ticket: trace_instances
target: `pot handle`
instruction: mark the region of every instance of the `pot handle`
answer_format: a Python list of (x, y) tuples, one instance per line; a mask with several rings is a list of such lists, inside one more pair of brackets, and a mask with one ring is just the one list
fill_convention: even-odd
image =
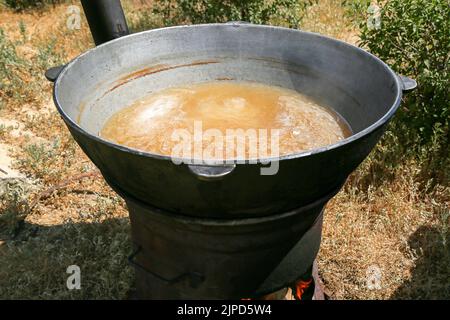
[(188, 165), (189, 170), (199, 178), (200, 180), (209, 181), (219, 180), (232, 173), (236, 167), (236, 164), (232, 164), (228, 165), (217, 166), (209, 165)]
[(417, 85), (417, 83), (414, 79), (401, 75), (397, 75), (399, 79), (402, 84), (402, 88), (403, 92), (408, 92), (413, 90), (416, 89)]
[(55, 82), (60, 74), (62, 72), (66, 65), (61, 65), (63, 66), (59, 66), (53, 67), (49, 69), (45, 72), (45, 76), (47, 80), (51, 82)]

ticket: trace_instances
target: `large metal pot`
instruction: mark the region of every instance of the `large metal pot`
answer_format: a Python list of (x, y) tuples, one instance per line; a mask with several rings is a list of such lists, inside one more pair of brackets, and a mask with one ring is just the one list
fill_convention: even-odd
[[(271, 215), (304, 206), (329, 193), (344, 182), (348, 175), (355, 169), (374, 147), (400, 103), (403, 91), (408, 85), (378, 58), (354, 46), (316, 34), (283, 28), (249, 24), (231, 23), (172, 27), (148, 31), (123, 37), (99, 46), (81, 55), (66, 66), (55, 82), (54, 97), (56, 106), (77, 142), (111, 184), (117, 186), (135, 199), (170, 212), (200, 217), (237, 218)], [(170, 157), (138, 151), (106, 141), (98, 137), (98, 132), (112, 114), (148, 93), (168, 87), (211, 80), (238, 80), (253, 81), (297, 90), (332, 108), (345, 118), (354, 132), (352, 136), (338, 143), (322, 148), (281, 157), (277, 175), (261, 175), (262, 164), (236, 164), (211, 168), (184, 164), (175, 165)]]

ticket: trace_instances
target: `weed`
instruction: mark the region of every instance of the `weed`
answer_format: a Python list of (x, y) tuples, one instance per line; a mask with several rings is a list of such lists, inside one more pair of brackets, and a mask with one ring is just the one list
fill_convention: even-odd
[(22, 223), (26, 216), (27, 210), (26, 198), (29, 188), (21, 180), (15, 179), (2, 179), (0, 182), (0, 240), (14, 236), (18, 228), (20, 223)]
[(0, 96), (2, 99), (7, 99), (11, 97), (18, 97), (16, 89), (22, 85), (22, 78), (19, 76), (21, 68), (26, 68), (26, 62), (17, 55), (16, 48), (16, 44), (8, 39), (3, 29), (0, 28), (0, 90)]

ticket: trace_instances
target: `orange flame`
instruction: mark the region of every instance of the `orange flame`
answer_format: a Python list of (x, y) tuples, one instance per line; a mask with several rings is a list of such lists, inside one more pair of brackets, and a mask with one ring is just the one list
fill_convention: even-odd
[(311, 284), (313, 279), (312, 278), (306, 281), (301, 280), (296, 283), (295, 288), (295, 295), (294, 295), (296, 300), (302, 300), (302, 297), (304, 293), (309, 287)]

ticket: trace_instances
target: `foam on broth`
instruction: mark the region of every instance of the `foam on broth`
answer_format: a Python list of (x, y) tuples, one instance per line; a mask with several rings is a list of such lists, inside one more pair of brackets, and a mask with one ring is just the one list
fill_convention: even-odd
[[(227, 150), (222, 153), (215, 153), (209, 158), (220, 159), (233, 159), (237, 154), (236, 146), (226, 145), (227, 131), (239, 129), (252, 130), (259, 133), (259, 129), (265, 129), (268, 134), (267, 144), (270, 156), (271, 144), (271, 132), (279, 131), (278, 146), (280, 156), (313, 149), (335, 143), (351, 135), (351, 130), (344, 120), (330, 109), (319, 105), (307, 97), (295, 91), (279, 87), (247, 82), (218, 81), (171, 88), (150, 94), (119, 111), (110, 117), (100, 132), (100, 136), (115, 143), (137, 149), (157, 154), (171, 156), (178, 141), (174, 141), (173, 135), (176, 130), (184, 130), (192, 135), (192, 149), (200, 138), (194, 135), (195, 130), (194, 123), (201, 121), (201, 128), (204, 133), (213, 128), (215, 133), (222, 132), (224, 146), (216, 150)], [(218, 141), (213, 139), (203, 139), (200, 143), (205, 149)], [(245, 148), (245, 158), (254, 158), (248, 142)], [(256, 147), (261, 148), (259, 138)]]

